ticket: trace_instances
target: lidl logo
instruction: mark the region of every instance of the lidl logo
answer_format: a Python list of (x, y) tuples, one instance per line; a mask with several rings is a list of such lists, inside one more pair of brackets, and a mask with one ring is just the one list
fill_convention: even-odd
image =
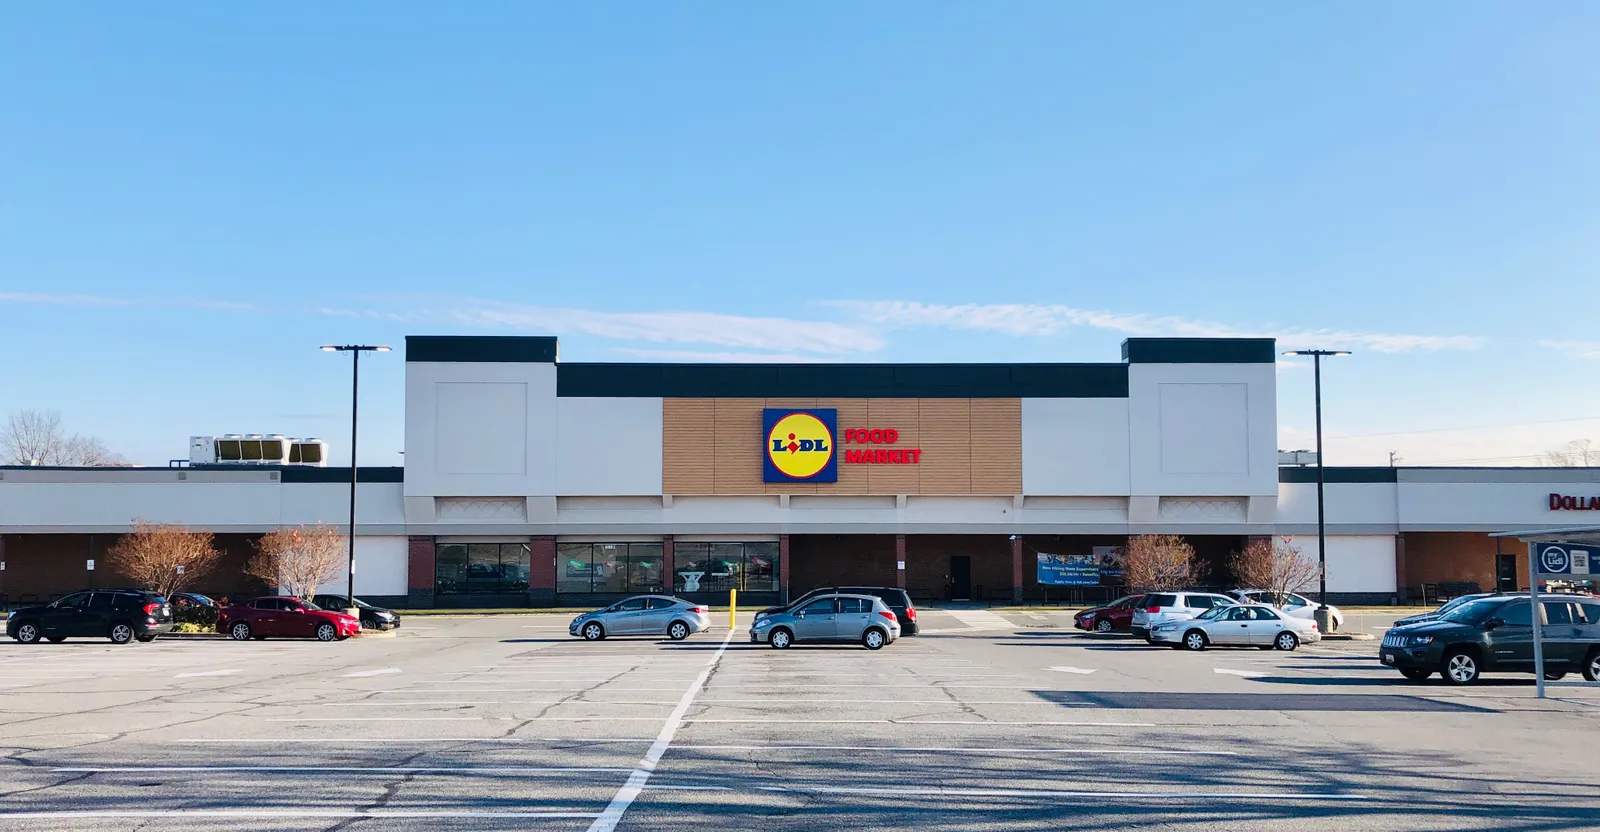
[(837, 409), (786, 410), (782, 409), (764, 409), (763, 416), (765, 438), (764, 482), (837, 482), (837, 458), (835, 450)]

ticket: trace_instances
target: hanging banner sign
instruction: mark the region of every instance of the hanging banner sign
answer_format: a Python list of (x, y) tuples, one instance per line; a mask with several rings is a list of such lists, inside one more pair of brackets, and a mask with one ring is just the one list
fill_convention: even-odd
[(1040, 553), (1037, 556), (1037, 581), (1043, 585), (1086, 586), (1097, 586), (1100, 582), (1100, 571), (1098, 561), (1094, 555), (1060, 555)]

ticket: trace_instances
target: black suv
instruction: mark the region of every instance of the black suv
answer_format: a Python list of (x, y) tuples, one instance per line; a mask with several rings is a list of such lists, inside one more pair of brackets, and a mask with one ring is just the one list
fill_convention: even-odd
[[(359, 613), (359, 620), (362, 628), (383, 631), (400, 628), (400, 616), (391, 610), (372, 605), (356, 597), (355, 603)], [(350, 608), (346, 596), (336, 595), (318, 594), (311, 599), (314, 604), (326, 610), (342, 611)]]
[[(1475, 682), (1482, 672), (1534, 672), (1531, 608), (1527, 597), (1506, 595), (1478, 599), (1449, 610), (1436, 620), (1392, 628), (1385, 635), (1378, 655), (1383, 664), (1397, 668), (1408, 679), (1420, 681), (1439, 671), (1447, 683), (1460, 685)], [(1589, 681), (1600, 681), (1600, 598), (1584, 595), (1546, 595), (1540, 596), (1543, 652), (1547, 679), (1556, 680), (1573, 671), (1581, 671)]]
[(134, 640), (148, 642), (173, 629), (174, 621), (171, 607), (161, 595), (149, 591), (104, 589), (75, 593), (45, 605), (21, 608), (13, 611), (6, 620), (6, 635), (21, 643), (34, 644), (42, 638), (54, 643), (73, 637), (104, 637), (120, 645)]
[(769, 615), (796, 609), (816, 596), (827, 594), (847, 594), (870, 595), (881, 599), (895, 613), (901, 628), (901, 636), (909, 636), (916, 635), (918, 630), (915, 607), (905, 590), (896, 587), (836, 586), (815, 588), (785, 605), (766, 608), (757, 612), (752, 620), (759, 620)]

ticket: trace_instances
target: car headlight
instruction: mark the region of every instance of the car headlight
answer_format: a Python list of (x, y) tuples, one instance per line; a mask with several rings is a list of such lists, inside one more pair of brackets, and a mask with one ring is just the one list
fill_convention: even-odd
[(768, 614), (764, 612), (757, 612), (754, 617), (754, 621), (758, 622), (763, 620), (767, 618)]
[(771, 622), (770, 619), (764, 618), (758, 618), (753, 625), (754, 627), (758, 628), (770, 626)]
[(1429, 644), (1434, 641), (1434, 637), (1430, 635), (1412, 635), (1405, 638), (1405, 646), (1420, 646)]
[(1174, 624), (1163, 624), (1155, 627), (1155, 631), (1171, 631), (1176, 630), (1178, 625)]

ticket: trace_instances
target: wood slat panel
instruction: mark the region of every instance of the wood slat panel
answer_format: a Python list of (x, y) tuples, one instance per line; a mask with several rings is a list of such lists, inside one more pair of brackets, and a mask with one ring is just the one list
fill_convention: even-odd
[(668, 398), (663, 401), (663, 491), (668, 494), (711, 494), (714, 488), (715, 416), (715, 400)]
[(760, 399), (716, 399), (715, 418), (716, 449), (713, 493), (720, 495), (752, 495), (765, 493), (762, 477), (762, 412), (765, 402)]
[(1019, 399), (973, 399), (970, 404), (972, 461), (971, 466), (971, 493), (991, 495), (1021, 495), (1021, 411)]
[(838, 411), (836, 454), (838, 458), (838, 482), (832, 485), (820, 484), (816, 486), (817, 493), (859, 495), (871, 493), (868, 466), (848, 466), (844, 460), (844, 451), (851, 446), (842, 443), (845, 428), (866, 427), (869, 422), (869, 399), (820, 399), (816, 405), (820, 408), (832, 408)]
[(956, 495), (969, 493), (971, 485), (970, 401), (966, 399), (927, 399), (918, 401), (919, 419), (919, 443), (923, 450), (920, 467), (920, 493), (930, 495)]
[[(917, 399), (886, 399), (867, 399), (868, 413), (866, 428), (894, 428), (900, 432), (899, 440), (893, 447), (904, 449), (920, 447), (920, 419)], [(921, 465), (873, 465), (857, 466), (866, 470), (869, 480), (869, 491), (873, 494), (920, 494)]]

